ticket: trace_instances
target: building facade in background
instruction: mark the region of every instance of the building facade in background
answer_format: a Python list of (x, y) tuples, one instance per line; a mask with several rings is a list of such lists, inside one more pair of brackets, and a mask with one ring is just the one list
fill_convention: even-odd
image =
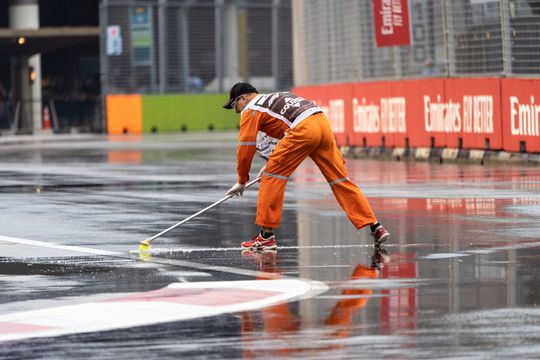
[(0, 2), (0, 134), (29, 134), (43, 131), (66, 132), (74, 131), (99, 132), (103, 128), (100, 116), (100, 88), (98, 6), (99, 0), (5, 0)]

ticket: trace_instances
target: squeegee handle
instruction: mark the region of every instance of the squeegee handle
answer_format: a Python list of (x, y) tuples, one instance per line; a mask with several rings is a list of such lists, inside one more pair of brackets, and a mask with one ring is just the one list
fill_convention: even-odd
[[(205, 208), (183, 220), (177, 223), (157, 234), (147, 239), (149, 242), (163, 235), (177, 227), (202, 214), (222, 203), (234, 196), (236, 194), (231, 194), (224, 197)], [(256, 183), (260, 181), (261, 177), (257, 177), (257, 178), (247, 183), (245, 186), (246, 189)]]

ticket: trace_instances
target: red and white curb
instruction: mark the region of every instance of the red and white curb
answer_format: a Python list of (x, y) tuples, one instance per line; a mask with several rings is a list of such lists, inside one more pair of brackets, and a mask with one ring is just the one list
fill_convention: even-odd
[(297, 279), (281, 279), (279, 280), (262, 280), (188, 283), (174, 283), (162, 289), (113, 298), (103, 301), (12, 313), (0, 316), (0, 341), (18, 340), (36, 337), (48, 337), (79, 333), (101, 331), (193, 319), (228, 313), (254, 310), (301, 297), (313, 296), (329, 289), (325, 284)]
[[(305, 279), (283, 278), (281, 279), (212, 282), (174, 283), (162, 289), (140, 293), (116, 295), (104, 301), (83, 303), (35, 310), (22, 311), (0, 315), (0, 341), (18, 340), (37, 337), (50, 337), (70, 334), (110, 330), (200, 318), (227, 313), (240, 312), (259, 309), (279, 303), (315, 296), (328, 290), (328, 286), (324, 283)], [(66, 245), (60, 245), (33, 240), (10, 237), (0, 235), (1, 242), (88, 254), (125, 258), (131, 258), (117, 252)], [(176, 261), (172, 264), (191, 268), (220, 271), (248, 276), (259, 276), (264, 273), (251, 270), (211, 266), (183, 261)]]

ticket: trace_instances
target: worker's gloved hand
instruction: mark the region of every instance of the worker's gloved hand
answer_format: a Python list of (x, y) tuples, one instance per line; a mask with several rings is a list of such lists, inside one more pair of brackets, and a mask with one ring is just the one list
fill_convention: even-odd
[(242, 196), (245, 188), (245, 184), (236, 183), (236, 184), (229, 189), (226, 194), (229, 195), (233, 195)]

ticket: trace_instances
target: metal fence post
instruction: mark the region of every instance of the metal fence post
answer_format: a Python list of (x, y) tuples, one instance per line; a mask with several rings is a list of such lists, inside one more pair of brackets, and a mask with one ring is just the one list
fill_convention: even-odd
[[(155, 38), (154, 34), (155, 32), (155, 27), (153, 22), (154, 18), (154, 10), (155, 8), (153, 4), (152, 6), (149, 6), (149, 14), (151, 26), (150, 29), (150, 35), (152, 39), (150, 49), (150, 64), (151, 88), (150, 86), (151, 92), (156, 92), (158, 89), (157, 75), (157, 71), (156, 67), (158, 66), (156, 62), (156, 54), (155, 49), (156, 45), (154, 40)], [(158, 35), (161, 36), (161, 34)]]
[(445, 45), (445, 76), (455, 76), (455, 62), (454, 51), (455, 47), (454, 38), (454, 23), (453, 16), (452, 2), (449, 3), (448, 0), (444, 0), (443, 9), (443, 14), (444, 18), (443, 25), (443, 29)]
[(223, 46), (224, 37), (223, 39), (223, 14), (224, 0), (215, 0), (215, 35), (216, 57), (215, 61), (216, 71), (216, 76), (218, 79), (218, 91), (223, 93), (224, 89), (223, 68), (224, 68), (223, 59), (224, 55)]
[(190, 9), (187, 7), (182, 7), (179, 11), (180, 28), (181, 44), (181, 65), (183, 88), (183, 92), (189, 92), (189, 87), (190, 65), (189, 61), (190, 57), (189, 50), (189, 31), (187, 11)]
[(510, 36), (512, 30), (510, 26), (509, 15), (508, 10), (505, 4), (508, 4), (508, 0), (500, 0), (499, 6), (500, 12), (501, 33), (502, 49), (503, 73), (504, 76), (510, 76), (512, 72), (512, 52)]
[(167, 80), (168, 76), (167, 61), (167, 50), (168, 46), (166, 26), (167, 22), (166, 14), (167, 4), (167, 0), (159, 0), (158, 7), (158, 29), (159, 39), (157, 44), (159, 53), (159, 93), (163, 94), (167, 92)]
[(393, 63), (394, 73), (393, 77), (398, 79), (402, 77), (403, 76), (402, 65), (403, 62), (401, 54), (401, 47), (399, 46), (394, 46), (392, 50), (392, 56), (394, 60)]
[(276, 91), (280, 89), (281, 87), (279, 76), (280, 66), (279, 62), (280, 60), (280, 46), (279, 37), (280, 33), (279, 28), (279, 10), (281, 2), (280, 0), (273, 0), (272, 9), (272, 75), (274, 79), (274, 90)]
[[(100, 48), (100, 80), (101, 92), (100, 96), (101, 108), (101, 133), (107, 133), (106, 98), (109, 92), (109, 71), (106, 45), (106, 41), (101, 41)], [(99, 16), (101, 39), (107, 39), (108, 14), (109, 2), (108, 0), (103, 0), (100, 4), (100, 18)]]

